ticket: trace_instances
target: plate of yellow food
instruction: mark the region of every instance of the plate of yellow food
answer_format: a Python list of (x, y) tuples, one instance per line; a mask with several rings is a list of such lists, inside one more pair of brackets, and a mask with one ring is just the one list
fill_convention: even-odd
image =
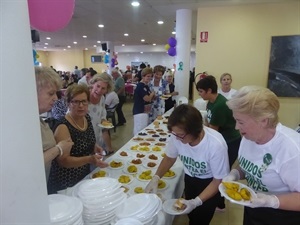
[(135, 145), (131, 147), (130, 150), (135, 151), (137, 151), (140, 146), (139, 145)]
[(127, 167), (123, 169), (125, 173), (134, 174), (136, 174), (138, 171), (138, 166), (134, 165), (131, 165), (127, 166)]
[(171, 179), (175, 177), (176, 175), (176, 173), (172, 170), (168, 170), (163, 176), (163, 178), (167, 179)]
[(123, 168), (124, 164), (124, 162), (120, 160), (116, 159), (109, 162), (109, 168), (112, 169), (119, 169)]
[(144, 187), (140, 186), (135, 187), (133, 189), (133, 193), (136, 194), (144, 193), (145, 192)]
[(167, 189), (168, 186), (167, 182), (161, 179), (158, 181), (158, 190), (163, 190)]
[(112, 123), (108, 121), (103, 121), (97, 125), (100, 126), (102, 128), (110, 129), (114, 127)]
[(95, 178), (104, 177), (108, 177), (109, 175), (109, 174), (105, 169), (101, 169), (95, 172), (90, 174), (90, 178), (93, 178), (91, 179)]
[(153, 148), (152, 146), (152, 151), (157, 152), (159, 152), (163, 149), (162, 148), (158, 146), (154, 146)]
[(251, 198), (256, 197), (256, 193), (250, 188), (246, 185), (238, 182), (231, 181), (229, 182), (222, 182), (219, 186), (219, 190), (222, 196), (223, 196), (230, 201), (234, 203), (246, 206), (250, 206), (251, 204)]
[(143, 173), (138, 174), (137, 179), (141, 181), (147, 181), (147, 182), (151, 180), (152, 179), (152, 175), (153, 175), (151, 170), (147, 170), (145, 171), (141, 172)]
[(133, 180), (134, 179), (133, 176), (132, 176), (128, 174), (121, 174), (118, 178), (119, 183), (123, 184), (127, 184), (127, 185), (131, 183)]
[(150, 152), (150, 147), (146, 146), (141, 146), (137, 149), (141, 152)]

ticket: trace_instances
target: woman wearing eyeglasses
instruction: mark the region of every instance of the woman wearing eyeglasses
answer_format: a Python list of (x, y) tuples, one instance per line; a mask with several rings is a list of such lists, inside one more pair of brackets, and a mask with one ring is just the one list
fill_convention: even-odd
[(182, 214), (188, 214), (189, 220), (189, 225), (198, 225), (200, 220), (202, 225), (208, 225), (212, 218), (220, 195), (218, 191), (218, 187), (222, 180), (229, 172), (229, 166), (226, 142), (220, 133), (210, 128), (203, 126), (202, 116), (198, 110), (192, 106), (186, 104), (182, 104), (175, 108), (168, 120), (168, 130), (172, 133), (169, 143), (166, 148), (166, 154), (159, 166), (153, 178), (146, 187), (145, 191), (156, 193), (158, 181), (173, 165), (176, 161), (178, 156), (184, 165), (185, 179), (184, 177), (185, 187), (185, 199), (181, 201), (186, 207)]
[(70, 136), (74, 144), (71, 150), (70, 154), (65, 154), (54, 161), (53, 160), (48, 183), (48, 194), (56, 193), (56, 192), (73, 186), (83, 179), (87, 175), (90, 173), (90, 164), (100, 167), (106, 167), (108, 164), (102, 161), (102, 148), (97, 145), (93, 128), (89, 114), (88, 116), (89, 92), (88, 87), (84, 85), (76, 85), (74, 84), (67, 89), (66, 94), (66, 101), (70, 110), (61, 121), (55, 131), (54, 135), (57, 142), (65, 139)]

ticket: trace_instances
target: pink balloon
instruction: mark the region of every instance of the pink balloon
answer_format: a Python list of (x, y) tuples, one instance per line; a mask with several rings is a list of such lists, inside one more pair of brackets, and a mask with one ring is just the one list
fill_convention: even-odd
[(70, 21), (72, 17), (74, 10), (75, 4), (75, 0), (28, 0), (28, 4), (30, 21), (31, 26), (36, 29), (41, 31), (48, 32), (52, 32), (60, 30), (64, 28)]

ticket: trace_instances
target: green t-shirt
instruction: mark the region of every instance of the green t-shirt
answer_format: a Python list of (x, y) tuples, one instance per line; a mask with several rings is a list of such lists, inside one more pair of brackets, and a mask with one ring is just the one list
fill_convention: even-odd
[(214, 103), (208, 102), (207, 107), (207, 111), (208, 123), (212, 125), (220, 127), (219, 128), (218, 132), (219, 131), (222, 135), (227, 143), (229, 143), (235, 140), (240, 137), (240, 135), (239, 131), (235, 129), (236, 122), (231, 111), (226, 104), (227, 99), (219, 93)]

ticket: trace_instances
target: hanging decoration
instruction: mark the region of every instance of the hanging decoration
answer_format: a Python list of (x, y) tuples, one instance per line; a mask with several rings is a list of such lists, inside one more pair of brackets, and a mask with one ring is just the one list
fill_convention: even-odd
[(183, 71), (183, 62), (181, 60), (178, 65), (178, 71)]
[(165, 49), (167, 50), (168, 55), (173, 57), (174, 56), (177, 54), (176, 49), (177, 41), (174, 37), (170, 37), (168, 40), (168, 44), (165, 45)]
[(37, 30), (48, 32), (54, 32), (62, 29), (67, 26), (73, 16), (75, 4), (75, 0), (28, 0), (28, 7), (29, 11), (30, 25)]
[(39, 58), (39, 56), (36, 51), (36, 50), (33, 49), (33, 61), (35, 66), (38, 66), (40, 64), (38, 60), (37, 62), (37, 58)]

